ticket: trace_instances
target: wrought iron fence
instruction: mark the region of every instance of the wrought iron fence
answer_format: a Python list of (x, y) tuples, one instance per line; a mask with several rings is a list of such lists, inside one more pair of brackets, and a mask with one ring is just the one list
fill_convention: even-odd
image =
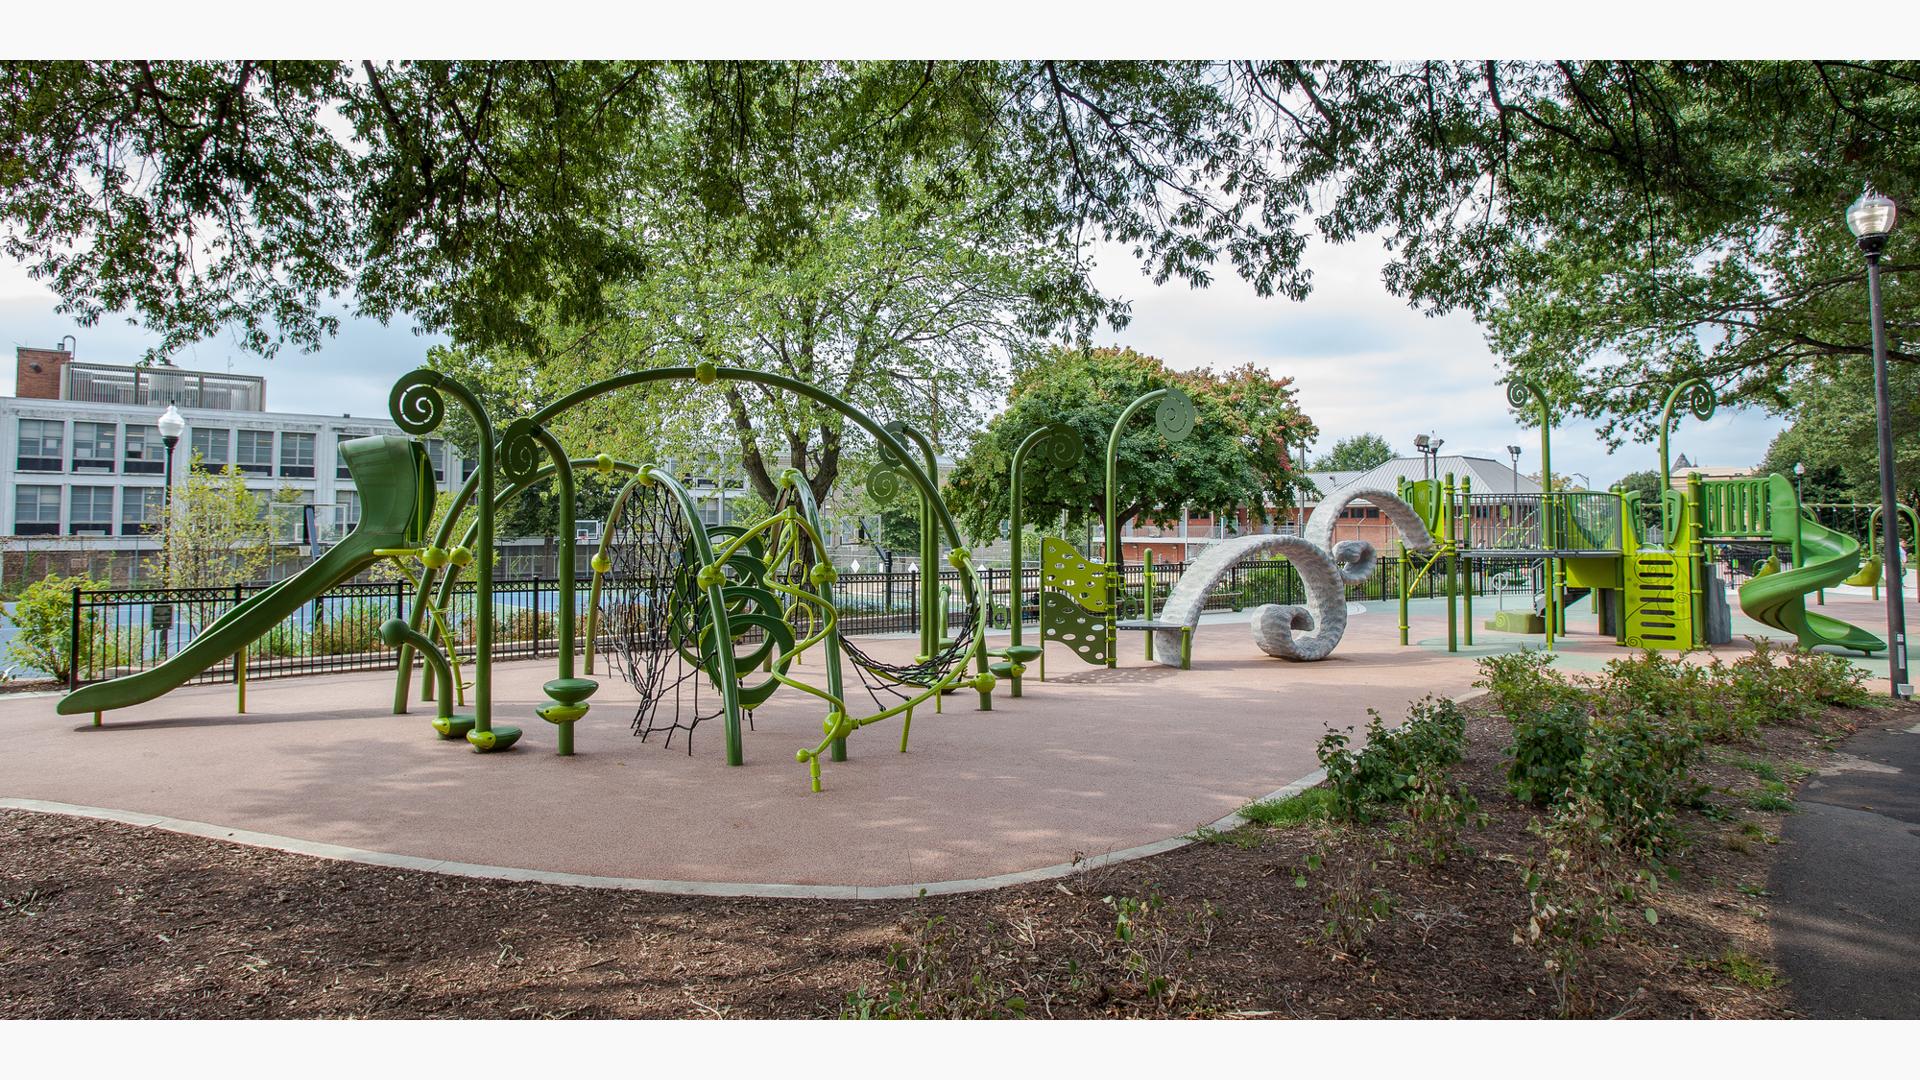
[[(70, 684), (74, 686), (147, 670), (180, 653), (227, 611), (272, 586), (261, 585), (195, 589), (113, 589), (75, 592), (69, 652)], [(407, 581), (345, 583), (306, 603), (244, 649), (248, 678), (393, 669), (397, 654), (378, 640), (379, 625), (388, 619), (408, 617), (414, 589)], [(493, 654), (497, 660), (552, 656), (557, 650), (558, 579), (542, 577), (494, 581)], [(833, 587), (842, 633), (853, 635), (912, 633), (918, 629), (921, 599), (917, 571), (842, 573)], [(1206, 611), (1238, 610), (1263, 604), (1304, 602), (1305, 591), (1297, 572), (1285, 559), (1242, 562), (1208, 596)], [(1007, 567), (981, 570), (982, 597), (992, 628), (1009, 628), (1016, 601), (1028, 624), (1038, 620), (1040, 571), (1035, 565), (1016, 574)], [(453, 589), (445, 615), (458, 652), (471, 657), (475, 642), (474, 583), (462, 580)], [(1121, 576), (1119, 617), (1139, 617), (1145, 610), (1148, 577), (1142, 564), (1125, 564)], [(947, 631), (957, 631), (969, 616), (959, 572), (950, 570), (939, 575)], [(1347, 588), (1349, 599), (1384, 601), (1397, 598), (1396, 567), (1390, 561), (1375, 576)], [(1185, 563), (1157, 564), (1152, 571), (1153, 607), (1157, 612), (1185, 570)], [(231, 655), (188, 680), (196, 684), (232, 682), (238, 673)], [(1417, 595), (1437, 596), (1441, 587), (1430, 574), (1416, 584)], [(585, 606), (590, 581), (579, 582), (579, 602)], [(1476, 570), (1478, 588), (1488, 589), (1487, 572)], [(609, 644), (605, 629), (597, 646)]]

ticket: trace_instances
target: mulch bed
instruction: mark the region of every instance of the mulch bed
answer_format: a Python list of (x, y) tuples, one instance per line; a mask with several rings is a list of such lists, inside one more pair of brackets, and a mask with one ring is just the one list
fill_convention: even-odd
[[(1529, 910), (1520, 867), (1542, 849), (1527, 827), (1535, 812), (1504, 795), (1501, 753), (1507, 726), (1480, 702), (1469, 707), (1469, 758), (1456, 769), (1490, 817), (1462, 835), (1473, 851), (1431, 868), (1379, 852), (1391, 826), (1253, 826), (1166, 854), (1050, 882), (980, 894), (891, 902), (712, 899), (490, 882), (327, 861), (103, 822), (21, 812), (0, 813), (0, 1017), (806, 1017), (898, 1013), (963, 1016), (1547, 1017), (1557, 1009), (1541, 955), (1514, 942)], [(1816, 728), (1773, 729), (1700, 769), (1718, 813), (1688, 815), (1689, 843), (1654, 899), (1658, 924), (1638, 920), (1592, 959), (1593, 1014), (1602, 1016), (1754, 1018), (1792, 1015), (1771, 963), (1764, 886), (1781, 814), (1753, 808), (1756, 777), (1735, 756), (1815, 765), (1855, 717), (1838, 709)], [(1327, 934), (1329, 889), (1342, 882), (1391, 896), (1391, 911), (1357, 944), (1342, 945)], [(1325, 863), (1296, 881), (1312, 853)]]

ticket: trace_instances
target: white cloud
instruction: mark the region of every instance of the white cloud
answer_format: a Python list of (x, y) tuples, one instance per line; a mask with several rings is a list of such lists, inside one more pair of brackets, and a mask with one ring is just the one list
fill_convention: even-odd
[[(1250, 363), (1295, 380), (1303, 407), (1322, 430), (1321, 451), (1341, 437), (1372, 431), (1383, 435), (1402, 453), (1410, 453), (1413, 434), (1430, 431), (1446, 439), (1445, 450), (1506, 460), (1505, 446), (1520, 445), (1522, 470), (1538, 469), (1539, 431), (1520, 426), (1506, 404), (1501, 368), (1470, 316), (1426, 317), (1386, 291), (1379, 274), (1387, 255), (1376, 240), (1334, 245), (1315, 240), (1310, 242), (1305, 261), (1313, 273), (1314, 291), (1305, 302), (1259, 297), (1250, 286), (1228, 273), (1201, 291), (1174, 281), (1159, 287), (1140, 274), (1128, 251), (1114, 244), (1102, 249), (1096, 279), (1103, 289), (1131, 299), (1134, 320), (1114, 341), (1162, 358), (1177, 368), (1228, 368)], [(1724, 410), (1707, 423), (1683, 419), (1672, 441), (1672, 452), (1705, 465), (1756, 465), (1784, 422), (1759, 410)], [(1590, 424), (1571, 422), (1557, 425), (1551, 439), (1556, 473), (1583, 474), (1595, 485), (1607, 485), (1629, 472), (1658, 467), (1655, 447), (1629, 443), (1610, 455)]]

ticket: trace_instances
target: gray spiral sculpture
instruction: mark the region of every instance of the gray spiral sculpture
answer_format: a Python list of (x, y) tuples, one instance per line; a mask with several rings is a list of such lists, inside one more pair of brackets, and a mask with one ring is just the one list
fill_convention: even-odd
[[(1410, 549), (1423, 550), (1434, 546), (1428, 529), (1415, 511), (1393, 493), (1374, 488), (1344, 489), (1316, 508), (1300, 536), (1258, 534), (1215, 543), (1186, 568), (1159, 616), (1159, 622), (1196, 627), (1207, 596), (1237, 565), (1251, 559), (1278, 554), (1288, 559), (1298, 572), (1306, 592), (1306, 605), (1263, 605), (1252, 611), (1252, 632), (1255, 645), (1269, 655), (1296, 661), (1325, 660), (1343, 637), (1347, 622), (1345, 584), (1367, 579), (1376, 569), (1378, 556), (1371, 542), (1359, 540), (1332, 542), (1332, 532), (1342, 513), (1354, 500), (1363, 499), (1379, 509), (1394, 524)], [(1180, 657), (1180, 630), (1155, 630), (1155, 658)]]

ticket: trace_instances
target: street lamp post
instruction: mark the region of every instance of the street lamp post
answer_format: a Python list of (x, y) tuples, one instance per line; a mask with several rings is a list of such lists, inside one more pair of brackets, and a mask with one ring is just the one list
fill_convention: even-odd
[[(160, 538), (162, 545), (162, 588), (170, 588), (170, 537), (173, 527), (171, 512), (174, 450), (187, 425), (185, 419), (174, 404), (170, 403), (167, 409), (156, 422), (165, 448), (162, 524), (164, 530)], [(155, 604), (152, 621), (158, 636), (158, 655), (163, 659), (170, 656), (170, 635), (173, 613), (170, 605), (164, 605)]]
[(1910, 696), (1911, 689), (1907, 682), (1907, 648), (1905, 639), (1902, 561), (1896, 507), (1893, 445), (1890, 418), (1890, 396), (1886, 352), (1886, 336), (1880, 284), (1880, 257), (1898, 219), (1895, 202), (1868, 189), (1847, 210), (1847, 223), (1866, 258), (1873, 352), (1885, 571), (1889, 642), (1889, 676), (1892, 695), (1899, 700)]
[(1417, 434), (1414, 439), (1414, 448), (1426, 458), (1423, 464), (1423, 477), (1427, 479), (1437, 479), (1437, 456), (1439, 449), (1444, 443), (1444, 439), (1433, 438), (1428, 434)]

